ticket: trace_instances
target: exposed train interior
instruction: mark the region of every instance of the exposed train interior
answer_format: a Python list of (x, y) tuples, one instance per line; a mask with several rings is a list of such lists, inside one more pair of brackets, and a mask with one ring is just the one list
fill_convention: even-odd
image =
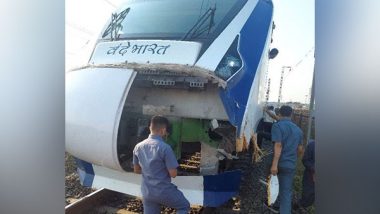
[(229, 123), (224, 109), (219, 96), (219, 88), (218, 84), (204, 77), (195, 76), (176, 72), (148, 70), (138, 72), (129, 92), (127, 96), (121, 117), (118, 134), (117, 148), (119, 161), (122, 167), (126, 171), (133, 171), (132, 158), (133, 149), (137, 143), (147, 138), (149, 134), (149, 122), (151, 117), (158, 114), (166, 116), (169, 120), (171, 124), (169, 128), (169, 135), (165, 140), (172, 148), (180, 164), (179, 171), (179, 175), (206, 175), (217, 174), (229, 169), (235, 154), (236, 128)]

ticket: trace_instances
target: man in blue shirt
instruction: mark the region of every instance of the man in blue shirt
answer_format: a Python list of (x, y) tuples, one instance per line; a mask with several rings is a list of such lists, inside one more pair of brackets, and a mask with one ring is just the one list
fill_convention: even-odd
[(176, 186), (171, 183), (171, 178), (177, 177), (177, 167), (179, 166), (176, 158), (170, 146), (164, 142), (162, 138), (167, 135), (167, 129), (169, 125), (167, 118), (160, 116), (155, 116), (151, 118), (150, 127), (150, 131), (151, 133), (147, 139), (137, 144), (134, 149), (133, 154), (134, 173), (142, 174), (142, 181), (141, 188), (143, 199), (144, 214), (159, 214), (161, 209), (161, 205), (175, 208), (179, 214), (187, 214), (190, 208), (190, 204), (184, 196), (182, 192), (178, 190)]
[(273, 124), (271, 133), (274, 144), (274, 155), (271, 168), (271, 175), (278, 175), (279, 183), (279, 190), (280, 212), (282, 214), (290, 214), (291, 212), (292, 189), (294, 174), (295, 174), (297, 159), (297, 150), (299, 155), (303, 154), (302, 153), (302, 132), (300, 128), (291, 121), (291, 116), (293, 111), (290, 106), (282, 106), (279, 111), (280, 115), (278, 123)]

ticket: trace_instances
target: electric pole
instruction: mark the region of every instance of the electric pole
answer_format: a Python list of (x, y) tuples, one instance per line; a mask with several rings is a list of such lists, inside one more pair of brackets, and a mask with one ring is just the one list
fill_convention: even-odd
[(271, 79), (269, 77), (268, 82), (268, 84), (266, 94), (266, 103), (268, 103), (270, 90)]
[(282, 97), (282, 89), (283, 81), (284, 77), (285, 69), (289, 69), (290, 72), (291, 70), (291, 66), (283, 66), (282, 68), (280, 80), (279, 92), (278, 99), (278, 106), (279, 108)]

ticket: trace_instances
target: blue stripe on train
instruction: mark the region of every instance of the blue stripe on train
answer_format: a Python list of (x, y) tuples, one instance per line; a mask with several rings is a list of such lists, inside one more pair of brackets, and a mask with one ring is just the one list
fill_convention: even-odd
[(75, 158), (76, 162), (78, 168), (77, 169), (80, 179), (81, 185), (88, 187), (91, 187), (94, 179), (94, 171), (92, 165), (92, 164), (77, 158)]
[(228, 201), (231, 198), (237, 195), (239, 190), (241, 175), (243, 173), (239, 170), (232, 171), (223, 173), (216, 175), (204, 176), (204, 200), (203, 205), (210, 207), (217, 207)]
[(271, 1), (264, 0), (260, 0), (255, 7), (253, 12), (243, 27), (240, 33), (240, 46), (239, 51), (244, 62), (243, 68), (233, 77), (228, 81), (226, 89), (220, 89), (220, 95), (223, 103), (231, 123), (232, 124), (238, 127), (238, 134), (241, 130), (242, 122), (250, 91), (262, 54), (266, 54), (268, 53), (263, 53), (272, 18), (273, 10), (273, 5)]

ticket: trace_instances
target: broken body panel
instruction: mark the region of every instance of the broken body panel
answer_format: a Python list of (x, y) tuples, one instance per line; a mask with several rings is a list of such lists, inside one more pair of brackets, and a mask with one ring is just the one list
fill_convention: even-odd
[[(193, 28), (178, 35), (183, 41), (170, 36), (165, 39), (162, 35), (137, 38), (134, 33), (128, 34), (128, 25), (122, 21), (137, 18), (134, 9), (143, 17), (144, 8), (151, 6), (157, 8), (170, 1), (134, 1), (121, 7), (113, 16), (96, 45), (87, 65), (67, 73), (66, 90), (66, 150), (76, 157), (82, 184), (98, 188), (102, 187), (140, 197), (140, 188), (141, 176), (132, 174), (132, 152), (135, 145), (147, 136), (147, 127), (151, 116), (158, 114), (167, 116), (172, 124), (170, 134), (166, 141), (172, 148), (180, 162), (180, 175), (172, 181), (184, 192), (190, 203), (208, 206), (219, 206), (237, 193), (240, 181), (241, 170), (231, 170), (229, 162), (236, 157), (236, 153), (247, 149), (251, 140), (255, 138), (255, 129), (262, 116), (262, 106), (265, 101), (265, 79), (272, 28), (272, 2), (264, 0), (230, 1), (229, 5), (223, 7), (217, 4), (205, 8), (197, 13)], [(198, 26), (208, 22), (209, 36), (192, 36), (198, 34)], [(202, 2), (195, 1), (190, 3), (186, 1), (190, 6), (200, 6)], [(182, 14), (176, 13), (180, 20)]]

